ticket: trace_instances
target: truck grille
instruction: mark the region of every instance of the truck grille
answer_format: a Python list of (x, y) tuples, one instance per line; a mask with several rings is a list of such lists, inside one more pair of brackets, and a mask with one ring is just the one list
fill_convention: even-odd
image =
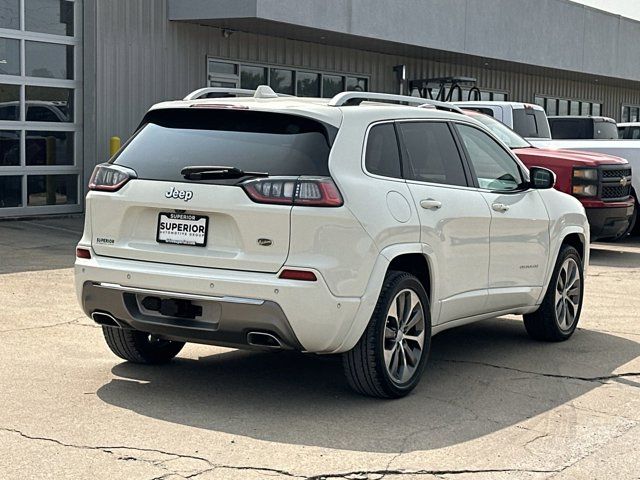
[(627, 199), (631, 194), (631, 188), (632, 170), (628, 167), (607, 167), (602, 169), (601, 184), (601, 199), (604, 201), (614, 201)]
[(602, 193), (602, 200), (613, 200), (617, 199), (626, 198), (630, 195), (631, 186), (629, 185), (625, 187), (619, 186), (603, 186)]
[(607, 179), (614, 178), (620, 179), (622, 177), (628, 177), (632, 175), (632, 171), (631, 168), (623, 168), (621, 169), (604, 169), (602, 173), (603, 173), (603, 178)]

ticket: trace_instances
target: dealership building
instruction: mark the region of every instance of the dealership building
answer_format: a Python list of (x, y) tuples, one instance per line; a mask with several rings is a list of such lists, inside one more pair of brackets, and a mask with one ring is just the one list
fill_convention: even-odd
[[(109, 137), (118, 136), (125, 140), (134, 132), (147, 108), (160, 101), (180, 98), (203, 86), (254, 88), (267, 83), (280, 93), (330, 97), (343, 90), (416, 93), (424, 79), (448, 77), (473, 77), (483, 99), (521, 101), (543, 105), (549, 114), (603, 115), (626, 121), (638, 120), (640, 113), (640, 22), (565, 0), (32, 0), (0, 0), (0, 217), (81, 213), (88, 180), (94, 166), (109, 159)], [(454, 93), (465, 99), (471, 84)]]

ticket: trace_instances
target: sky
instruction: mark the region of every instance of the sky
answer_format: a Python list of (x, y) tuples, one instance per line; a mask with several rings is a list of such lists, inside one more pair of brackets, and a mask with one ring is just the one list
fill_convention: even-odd
[(620, 15), (640, 21), (640, 0), (571, 0), (577, 3), (579, 3)]

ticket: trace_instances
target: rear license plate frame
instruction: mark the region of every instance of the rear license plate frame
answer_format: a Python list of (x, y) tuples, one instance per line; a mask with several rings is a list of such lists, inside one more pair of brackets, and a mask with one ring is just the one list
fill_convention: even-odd
[[(156, 243), (182, 246), (197, 247), (203, 248), (207, 246), (210, 219), (208, 216), (182, 213), (168, 212), (159, 212), (156, 227)], [(165, 216), (166, 220), (175, 220), (183, 222), (197, 223), (204, 220), (204, 233), (202, 241), (194, 240), (194, 242), (173, 240), (170, 238), (161, 238), (161, 223), (163, 220), (162, 216)]]

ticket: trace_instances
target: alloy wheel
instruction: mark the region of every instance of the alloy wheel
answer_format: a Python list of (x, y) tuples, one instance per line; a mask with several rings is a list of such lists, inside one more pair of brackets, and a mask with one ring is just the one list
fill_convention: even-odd
[(581, 280), (578, 265), (574, 258), (567, 258), (562, 265), (558, 275), (555, 296), (555, 304), (556, 320), (560, 329), (564, 331), (569, 331), (574, 324), (579, 311), (581, 296)]
[(424, 308), (417, 293), (410, 289), (406, 289), (399, 292), (392, 301), (387, 314), (384, 332), (384, 357), (386, 369), (393, 381), (398, 384), (406, 383), (411, 379), (419, 365), (423, 354), (425, 339), (425, 327)]

